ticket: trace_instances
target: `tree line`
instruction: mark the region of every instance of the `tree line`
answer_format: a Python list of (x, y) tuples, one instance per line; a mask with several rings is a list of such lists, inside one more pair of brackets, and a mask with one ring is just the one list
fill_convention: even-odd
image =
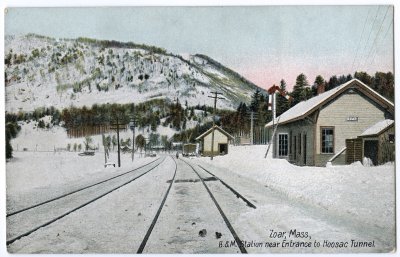
[[(38, 108), (31, 112), (6, 113), (6, 152), (7, 158), (12, 157), (12, 148), (9, 141), (16, 136), (19, 130), (18, 121), (37, 121), (39, 128), (48, 128), (54, 125), (61, 125), (68, 129), (73, 129), (115, 123), (117, 116), (119, 124), (128, 124), (134, 115), (136, 119), (136, 127), (151, 132), (151, 143), (167, 144), (165, 138), (155, 133), (160, 125), (174, 129), (178, 132), (173, 136), (173, 141), (194, 142), (196, 138), (212, 126), (210, 119), (204, 120), (213, 111), (212, 107), (203, 105), (189, 106), (186, 101), (183, 106), (178, 99), (171, 101), (163, 99), (156, 99), (137, 104), (133, 108), (133, 104), (95, 104), (90, 107), (68, 107), (60, 111), (53, 107)], [(326, 91), (331, 90), (355, 77), (389, 100), (394, 101), (394, 77), (392, 73), (376, 72), (373, 77), (365, 72), (356, 72), (354, 76), (350, 74), (337, 76), (333, 76), (326, 80), (320, 75), (316, 76), (314, 83), (310, 84), (305, 74), (298, 75), (293, 89), (289, 94), (294, 99), (290, 101), (278, 94), (277, 99), (277, 117), (303, 100), (307, 100), (317, 95), (317, 87), (322, 84)], [(263, 126), (272, 119), (272, 113), (268, 109), (268, 95), (257, 88), (252, 95), (250, 104), (240, 103), (235, 111), (225, 110), (217, 110), (216, 117), (216, 124), (222, 126), (228, 132), (234, 134), (240, 131), (250, 132), (250, 111), (258, 117), (254, 121), (254, 126)], [(279, 83), (280, 90), (287, 91), (287, 85), (283, 78)], [(187, 124), (189, 120), (197, 121), (195, 128), (187, 129)], [(45, 123), (41, 119), (46, 116), (51, 116), (50, 123)], [(136, 147), (143, 147), (143, 139), (139, 137)], [(201, 111), (202, 118), (195, 114), (195, 110)]]

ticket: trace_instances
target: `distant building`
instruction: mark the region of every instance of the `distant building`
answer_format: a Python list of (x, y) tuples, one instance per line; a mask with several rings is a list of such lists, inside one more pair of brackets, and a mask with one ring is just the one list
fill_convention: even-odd
[[(383, 97), (356, 78), (350, 81), (326, 92), (322, 89), (319, 89), (320, 94), (308, 100), (299, 103), (278, 117), (279, 123), (276, 133), (273, 145), (273, 156), (276, 158), (283, 158), (298, 165), (325, 166), (329, 160), (334, 164), (346, 164), (346, 139), (356, 138), (373, 125), (381, 121), (394, 118), (394, 104)], [(273, 131), (272, 121), (265, 126)]]
[(211, 128), (198, 137), (197, 136), (196, 141), (200, 141), (200, 153), (204, 156), (210, 156), (211, 154), (212, 134), (213, 128), (214, 130), (214, 144), (213, 155), (223, 155), (228, 154), (228, 147), (229, 141), (234, 139), (233, 136), (218, 126), (215, 125), (215, 126)]
[(194, 144), (186, 143), (188, 144), (183, 144), (182, 154), (185, 156), (192, 155), (197, 155), (198, 153), (198, 144)]

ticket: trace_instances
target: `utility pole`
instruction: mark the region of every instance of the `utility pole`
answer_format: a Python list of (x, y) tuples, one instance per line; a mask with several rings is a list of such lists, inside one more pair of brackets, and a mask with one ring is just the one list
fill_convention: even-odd
[(107, 151), (106, 139), (104, 133), (102, 135), (103, 146), (104, 148), (105, 165), (106, 165), (107, 161), (107, 153), (108, 149)]
[(113, 127), (110, 128), (117, 131), (117, 139), (118, 155), (118, 167), (122, 166), (121, 165), (120, 154), (120, 143), (119, 134), (120, 126), (125, 124), (120, 124), (119, 121), (118, 115), (116, 115), (116, 124), (112, 124)]
[(257, 116), (258, 114), (253, 111), (250, 112), (247, 114), (250, 114), (250, 123), (251, 121), (250, 126), (250, 144), (253, 145), (254, 143), (254, 120), (259, 118)]
[(122, 166), (121, 165), (120, 156), (120, 146), (119, 131), (119, 123), (118, 116), (116, 117), (117, 125), (116, 123), (117, 127), (117, 138), (118, 154), (118, 167)]
[(133, 132), (132, 147), (132, 163), (134, 160), (134, 155), (135, 139), (135, 128), (137, 120), (136, 119), (134, 112), (134, 103), (133, 105), (132, 114), (130, 124), (129, 123), (130, 127), (130, 128)]
[(253, 133), (254, 133), (253, 129), (254, 123), (254, 119), (253, 121), (254, 117), (254, 113), (255, 112), (251, 111), (251, 124), (250, 133), (251, 133), (250, 137), (251, 145), (255, 144), (254, 143)]
[(211, 160), (213, 160), (214, 148), (214, 137), (215, 123), (216, 107), (217, 99), (224, 99), (226, 98), (218, 97), (218, 95), (222, 95), (222, 93), (219, 93), (215, 91), (216, 92), (209, 92), (215, 95), (213, 96), (207, 96), (214, 99), (214, 103), (213, 120), (212, 135), (211, 152)]

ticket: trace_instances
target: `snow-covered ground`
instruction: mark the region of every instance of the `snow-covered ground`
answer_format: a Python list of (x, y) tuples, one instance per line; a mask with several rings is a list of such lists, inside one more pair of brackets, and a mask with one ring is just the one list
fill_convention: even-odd
[(358, 162), (351, 165), (326, 167), (302, 167), (290, 164), (285, 160), (268, 158), (264, 159), (266, 146), (231, 146), (229, 155), (214, 157), (213, 162), (208, 158), (203, 158), (199, 160), (217, 167), (226, 168), (242, 176), (248, 177), (290, 197), (302, 201), (306, 201), (334, 211), (345, 211), (351, 215), (355, 215), (373, 224), (393, 224), (394, 210), (394, 164), (390, 163), (376, 167), (365, 167)]
[(53, 197), (70, 191), (75, 188), (92, 183), (126, 171), (154, 160), (153, 158), (136, 155), (133, 163), (131, 159), (131, 154), (121, 154), (121, 167), (118, 169), (118, 164), (117, 153), (111, 153), (108, 162), (116, 163), (116, 167), (109, 166), (105, 169), (104, 164), (104, 153), (98, 152), (93, 156), (79, 156), (77, 152), (14, 152), (14, 158), (6, 163), (7, 205), (7, 211), (15, 210)]
[[(249, 207), (218, 181), (209, 180), (207, 184), (241, 240), (274, 243), (282, 242), (281, 238), (270, 238), (270, 230), (289, 232), (292, 228), (309, 234), (310, 238), (293, 240), (310, 242), (327, 240), (331, 242), (374, 241), (374, 248), (353, 248), (257, 247), (251, 246), (245, 247), (249, 253), (328, 252), (388, 252), (393, 250), (395, 237), (394, 164), (375, 167), (365, 167), (358, 163), (351, 165), (326, 167), (300, 167), (292, 165), (284, 160), (264, 159), (265, 146), (230, 146), (228, 155), (215, 157), (212, 161), (208, 158), (182, 158), (192, 163), (202, 178), (210, 177), (198, 165), (206, 168), (225, 181), (258, 207), (254, 209)], [(26, 253), (128, 253), (135, 252), (152, 220), (171, 180), (176, 165), (169, 156), (162, 164), (147, 175), (74, 213), (11, 244), (8, 249), (13, 252)], [(177, 177), (144, 252), (160, 253), (197, 252), (201, 253), (238, 252), (237, 248), (220, 248), (219, 242), (232, 239), (209, 196), (199, 181), (195, 182), (196, 176), (179, 158), (178, 162)], [(131, 163), (130, 154), (122, 155), (122, 168), (103, 168), (104, 156), (98, 152), (93, 156), (82, 157), (73, 152), (15, 152), (15, 158), (7, 163), (7, 210), (11, 211), (111, 176), (131, 169), (157, 159), (136, 157), (135, 162)], [(205, 237), (199, 236), (199, 231), (204, 228), (209, 232)], [(216, 232), (223, 233), (219, 241), (215, 236)], [(116, 162), (116, 153), (111, 153), (111, 160)], [(121, 241), (117, 238), (130, 238)]]
[[(319, 210), (329, 216), (351, 226), (359, 223), (365, 230), (363, 236), (381, 237), (385, 249), (393, 249), (395, 237), (395, 170), (393, 162), (375, 167), (365, 167), (358, 163), (343, 166), (321, 167), (301, 167), (290, 164), (285, 160), (273, 159), (269, 156), (264, 160), (266, 146), (230, 146), (228, 155), (215, 157), (212, 161), (206, 157), (192, 159), (193, 162), (199, 164), (235, 185), (243, 178), (250, 179), (261, 186), (265, 186), (278, 195), (298, 205), (303, 205), (307, 208)], [(267, 210), (270, 211), (271, 206), (260, 206), (256, 210), (248, 212), (242, 216), (244, 223), (251, 216), (251, 220), (261, 220)], [(287, 221), (288, 225), (291, 219), (295, 220), (299, 217), (286, 217), (281, 217)], [(336, 227), (331, 230), (338, 232)], [(245, 189), (251, 194), (251, 190)], [(331, 238), (339, 238), (335, 236)]]
[[(163, 166), (158, 166), (142, 179), (138, 179), (115, 191), (111, 194), (106, 195), (98, 200), (56, 222), (33, 233), (27, 237), (22, 238), (9, 246), (7, 251), (15, 253), (120, 253), (132, 253), (136, 251), (142, 240), (157, 210), (166, 188), (169, 184), (165, 182), (172, 177), (174, 165), (173, 159), (166, 159)], [(148, 183), (151, 181), (156, 181), (161, 183)], [(71, 202), (78, 200), (74, 197)], [(88, 173), (87, 178), (92, 177)], [(57, 206), (53, 207), (56, 211)]]

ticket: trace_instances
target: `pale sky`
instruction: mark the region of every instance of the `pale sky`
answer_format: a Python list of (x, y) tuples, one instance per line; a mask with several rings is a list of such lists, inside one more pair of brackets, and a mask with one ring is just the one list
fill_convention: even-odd
[(385, 5), (377, 6), (278, 6), (224, 7), (120, 7), (108, 8), (104, 7), (90, 8), (9, 8), (5, 16), (5, 35), (33, 33), (58, 38), (71, 38), (84, 37), (141, 43), (158, 46), (177, 54), (205, 54), (236, 71), (260, 87), (267, 88), (278, 83), (282, 78), (286, 80), (289, 87), (292, 87), (298, 74), (303, 73), (307, 76), (309, 83), (313, 83), (316, 76), (320, 74), (326, 79), (333, 75), (352, 74), (357, 70), (367, 71), (372, 75), (377, 71), (393, 71), (393, 7)]

